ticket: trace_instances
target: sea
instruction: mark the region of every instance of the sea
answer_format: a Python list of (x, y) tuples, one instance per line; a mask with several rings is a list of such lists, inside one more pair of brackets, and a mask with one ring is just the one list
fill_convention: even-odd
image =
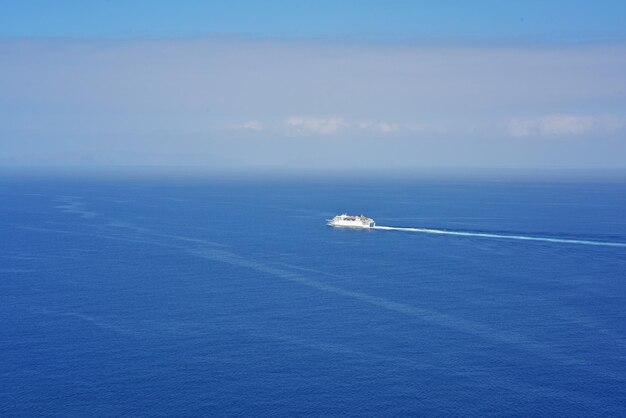
[[(168, 416), (274, 416), (375, 416), (626, 416), (626, 181), (463, 178), (221, 178), (217, 176), (42, 177), (6, 175), (0, 178), (0, 416)], [(325, 220), (343, 212), (371, 216), (382, 229), (359, 230), (328, 227)]]

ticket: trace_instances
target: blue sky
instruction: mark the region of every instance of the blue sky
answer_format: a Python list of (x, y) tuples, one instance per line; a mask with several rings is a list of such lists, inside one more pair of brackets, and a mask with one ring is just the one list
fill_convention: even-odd
[(448, 1), (267, 1), (263, 2), (141, 1), (26, 1), (4, 2), (0, 15), (0, 164), (29, 166), (186, 165), (218, 170), (299, 169), (383, 170), (474, 167), (557, 168), (626, 168), (626, 2), (538, 1), (513, 2), (499, 1), (452, 2)]
[(438, 0), (416, 1), (391, 0), (387, 1), (356, 0), (246, 1), (134, 0), (90, 0), (21, 0), (4, 2), (0, 16), (0, 35), (7, 37), (146, 37), (178, 37), (212, 35), (240, 35), (257, 37), (339, 38), (381, 40), (510, 40), (527, 41), (532, 40), (575, 41), (624, 39), (626, 35), (626, 3), (622, 1), (540, 0), (511, 1), (491, 0), (463, 1)]

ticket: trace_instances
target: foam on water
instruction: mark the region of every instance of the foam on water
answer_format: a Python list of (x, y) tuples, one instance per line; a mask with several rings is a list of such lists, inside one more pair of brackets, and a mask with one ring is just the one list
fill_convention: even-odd
[(585, 240), (544, 237), (517, 235), (497, 234), (476, 232), (454, 231), (424, 228), (397, 227), (381, 226), (376, 226), (372, 229), (400, 231), (424, 233), (432, 234), (449, 235), (486, 238), (503, 239), (516, 240), (545, 242), (567, 244), (590, 245), (595, 246), (606, 246), (626, 248), (626, 243), (618, 242)]

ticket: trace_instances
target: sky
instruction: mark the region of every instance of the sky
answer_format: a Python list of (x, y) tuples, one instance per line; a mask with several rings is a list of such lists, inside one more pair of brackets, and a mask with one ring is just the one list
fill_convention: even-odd
[(626, 169), (626, 1), (472, 1), (225, 1), (24, 1), (4, 2), (0, 8), (0, 166), (44, 167), (187, 166), (215, 170), (410, 170), (427, 168)]

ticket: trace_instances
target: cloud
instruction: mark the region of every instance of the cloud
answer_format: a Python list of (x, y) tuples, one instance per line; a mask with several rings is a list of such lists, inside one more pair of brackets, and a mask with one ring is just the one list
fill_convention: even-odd
[(404, 126), (398, 123), (390, 122), (381, 122), (363, 121), (359, 121), (354, 124), (357, 128), (374, 132), (382, 134), (390, 134), (399, 132), (404, 129), (408, 130), (408, 126)]
[(416, 132), (443, 132), (443, 128), (429, 128), (420, 124), (383, 121), (377, 121), (358, 119), (351, 119), (343, 116), (325, 117), (299, 116), (293, 116), (286, 119), (285, 124), (288, 132), (292, 134), (311, 135), (320, 135), (327, 136), (343, 134), (353, 134), (358, 133), (372, 135), (386, 135)]
[(508, 131), (511, 136), (519, 138), (536, 136), (551, 137), (574, 137), (592, 133), (609, 132), (621, 129), (622, 124), (616, 117), (582, 115), (555, 114), (536, 118), (515, 118), (510, 120), (508, 124)]
[(317, 117), (310, 117), (294, 116), (288, 118), (286, 121), (286, 125), (290, 132), (294, 133), (307, 135), (311, 134), (322, 135), (330, 135), (338, 133), (341, 130), (348, 128), (350, 124), (340, 117), (321, 118)]
[(265, 129), (265, 125), (258, 121), (254, 120), (249, 120), (251, 121), (247, 121), (240, 124), (236, 124), (231, 126), (232, 129), (237, 130), (251, 131), (258, 132), (262, 131)]
[(538, 121), (531, 119), (522, 119), (516, 118), (509, 121), (508, 126), (508, 131), (511, 136), (519, 138), (528, 136), (532, 135), (537, 132)]

